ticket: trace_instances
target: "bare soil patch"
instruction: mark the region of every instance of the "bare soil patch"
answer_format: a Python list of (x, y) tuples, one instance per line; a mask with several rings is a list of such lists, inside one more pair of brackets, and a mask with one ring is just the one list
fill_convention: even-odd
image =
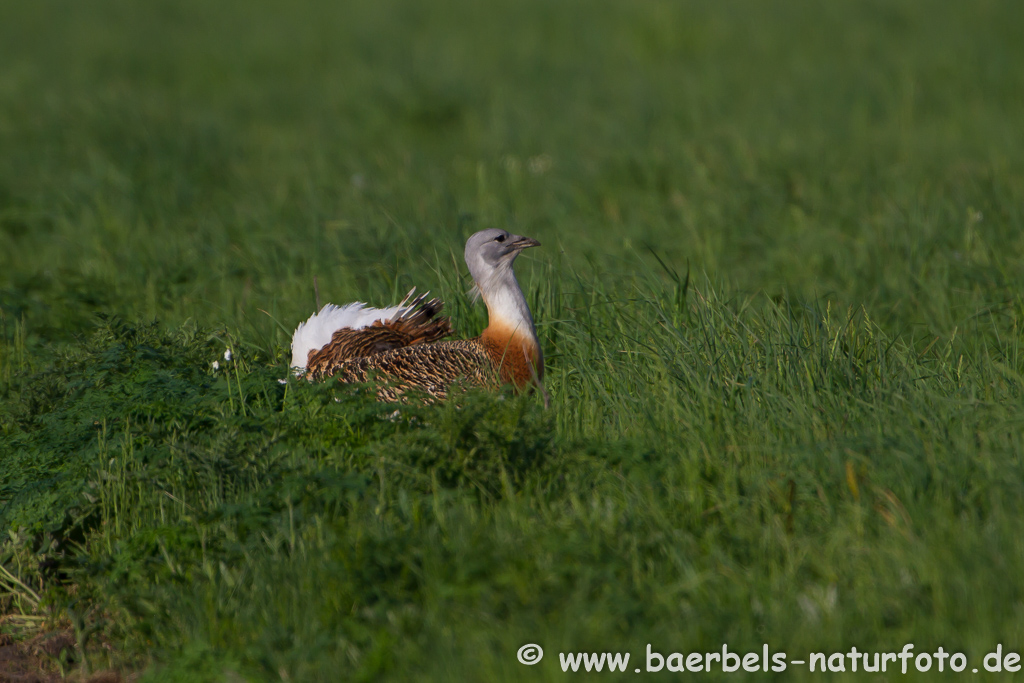
[[(84, 676), (75, 670), (76, 660), (75, 638), (72, 631), (68, 629), (41, 634), (25, 641), (16, 641), (6, 635), (0, 635), (0, 683), (54, 683), (68, 681), (79, 683), (128, 683), (137, 679), (136, 675), (125, 676), (115, 671), (103, 671)], [(66, 676), (61, 673), (60, 661), (65, 663)]]

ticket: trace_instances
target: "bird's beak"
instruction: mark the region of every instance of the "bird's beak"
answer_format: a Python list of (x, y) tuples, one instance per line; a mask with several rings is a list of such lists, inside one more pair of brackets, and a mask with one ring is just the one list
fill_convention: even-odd
[(530, 247), (540, 246), (540, 242), (532, 238), (520, 236), (516, 236), (509, 246), (516, 252), (518, 252)]

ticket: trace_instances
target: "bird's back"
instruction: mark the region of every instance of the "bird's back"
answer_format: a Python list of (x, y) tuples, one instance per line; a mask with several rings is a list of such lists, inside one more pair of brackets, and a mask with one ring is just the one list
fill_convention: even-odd
[(497, 386), (499, 382), (496, 370), (487, 351), (478, 339), (452, 340), (403, 347), (384, 352), (352, 359), (341, 364), (335, 373), (335, 377), (342, 382), (364, 382), (380, 379), (387, 383), (378, 392), (379, 397), (386, 400), (394, 400), (404, 392), (410, 390), (420, 391), (437, 398), (444, 398), (452, 384), (458, 382), (474, 386)]
[(319, 349), (310, 351), (305, 367), (307, 378), (321, 379), (335, 375), (340, 366), (350, 360), (373, 355), (404, 347), (435, 342), (453, 333), (448, 317), (437, 317), (444, 304), (438, 299), (426, 300), (425, 295), (418, 298), (393, 318), (375, 321), (368, 326), (359, 328), (344, 327), (333, 332), (330, 342)]

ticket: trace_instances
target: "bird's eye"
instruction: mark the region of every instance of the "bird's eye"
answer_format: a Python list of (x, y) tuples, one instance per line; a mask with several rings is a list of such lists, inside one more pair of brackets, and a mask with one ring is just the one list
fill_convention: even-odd
[(506, 237), (505, 235), (500, 235), (495, 238), (495, 242), (496, 241), (500, 243), (505, 241)]

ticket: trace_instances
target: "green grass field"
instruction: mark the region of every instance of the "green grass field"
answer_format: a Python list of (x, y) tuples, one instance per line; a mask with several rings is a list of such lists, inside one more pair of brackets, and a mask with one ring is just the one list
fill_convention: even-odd
[[(558, 652), (631, 652), (628, 673), (589, 674), (603, 680), (637, 679), (649, 643), (656, 652), (785, 651), (793, 661), (817, 652), (963, 651), (969, 663), (964, 674), (884, 674), (882, 680), (963, 680), (991, 649), (1024, 652), (1024, 46), (1024, 4), (1014, 0), (829, 2), (532, 0), (512, 2), (123, 2), (64, 3), (48, 0), (0, 7), (0, 525), (0, 635), (15, 642), (70, 628), (79, 644), (53, 667), (142, 672), (142, 681), (563, 681)], [(466, 237), (483, 227), (502, 227), (542, 241), (516, 264), (546, 353), (550, 411), (534, 396), (471, 394), (455, 404), (380, 406), (365, 391), (286, 378), (290, 330), (322, 301), (393, 304), (413, 285), (442, 297), (460, 335), (475, 336), (487, 322), (460, 257)], [(778, 673), (695, 673), (707, 680), (820, 680), (803, 665)], [(544, 661), (524, 667), (515, 656), (525, 642), (543, 645)]]

